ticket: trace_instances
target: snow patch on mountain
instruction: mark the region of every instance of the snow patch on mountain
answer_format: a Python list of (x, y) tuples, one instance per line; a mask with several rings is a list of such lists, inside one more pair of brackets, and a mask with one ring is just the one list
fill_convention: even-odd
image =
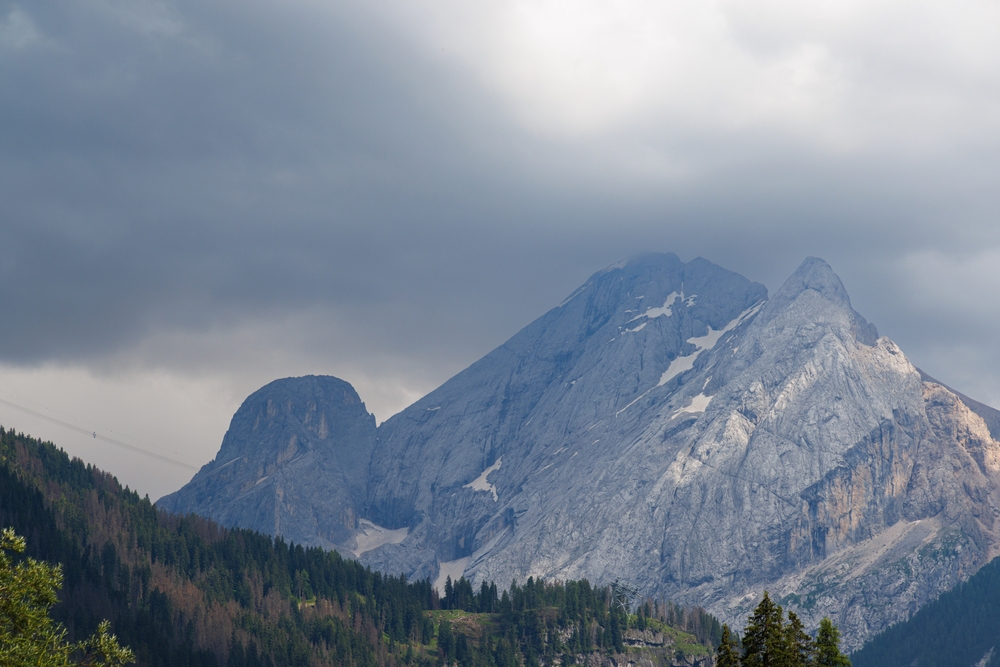
[(488, 476), (495, 471), (500, 469), (502, 462), (502, 456), (485, 470), (473, 481), (463, 486), (463, 488), (470, 488), (475, 491), (489, 491), (492, 495), (495, 502), (499, 499), (495, 486), (488, 482)]
[[(639, 331), (645, 326), (648, 321), (659, 317), (669, 317), (673, 316), (673, 307), (676, 301), (680, 299), (685, 307), (691, 307), (696, 303), (697, 293), (686, 297), (683, 288), (680, 292), (672, 291), (666, 298), (662, 306), (658, 307), (648, 307), (646, 311), (628, 320), (626, 324), (642, 319), (646, 319), (647, 321), (632, 329), (626, 329), (624, 333)], [(637, 296), (636, 299), (641, 299), (645, 296)], [(632, 313), (632, 310), (626, 310), (625, 313)]]
[(680, 415), (684, 413), (690, 413), (694, 414), (703, 413), (707, 408), (714, 396), (707, 396), (704, 394), (699, 394), (693, 397), (690, 404), (677, 410), (671, 417), (672, 418)]
[(650, 307), (643, 313), (632, 318), (629, 322), (644, 318), (652, 319), (658, 317), (669, 317), (673, 315), (672, 306), (678, 298), (684, 299), (683, 292), (679, 293), (675, 291), (669, 294), (661, 307)]
[(656, 386), (662, 386), (678, 375), (689, 370), (693, 367), (694, 362), (703, 350), (699, 350), (690, 355), (682, 356), (676, 358), (672, 360), (666, 371), (662, 375)]
[(668, 368), (662, 375), (656, 386), (662, 386), (678, 375), (692, 368), (695, 361), (701, 353), (714, 347), (723, 335), (733, 330), (758, 312), (765, 302), (761, 301), (746, 310), (720, 330), (715, 330), (709, 325), (708, 333), (702, 336), (689, 338), (686, 342), (695, 346), (697, 350), (689, 355), (681, 356), (672, 360)]
[(405, 527), (397, 529), (388, 529), (378, 525), (366, 519), (361, 519), (358, 526), (359, 530), (355, 537), (356, 546), (353, 552), (356, 557), (385, 545), (390, 544), (400, 544), (409, 533), (409, 529)]
[(622, 408), (615, 413), (616, 417), (626, 410), (634, 404), (649, 394), (652, 389), (652, 387), (645, 392)]
[(577, 289), (573, 292), (560, 303), (557, 307), (561, 308), (565, 306), (569, 303), (588, 288), (592, 284), (588, 282), (588, 283), (584, 285)]

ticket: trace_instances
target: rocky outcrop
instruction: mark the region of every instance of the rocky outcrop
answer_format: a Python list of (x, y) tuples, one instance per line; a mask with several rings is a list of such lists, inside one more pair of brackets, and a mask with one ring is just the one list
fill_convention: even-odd
[(712, 656), (703, 655), (695, 656), (680, 654), (671, 649), (653, 649), (639, 653), (613, 654), (592, 653), (574, 655), (575, 664), (585, 667), (714, 667), (715, 661)]
[[(310, 376), (273, 381), (247, 398), (235, 414), (217, 456), (197, 473), (193, 480), (182, 489), (159, 500), (156, 506), (177, 513), (196, 513), (213, 518), (224, 525), (252, 528), (268, 534), (285, 536), (297, 542), (338, 548), (355, 555), (385, 536), (358, 519), (360, 503), (365, 493), (368, 468), (376, 441), (376, 423), (350, 384), (332, 377)], [(390, 533), (389, 540), (403, 536)]]
[[(367, 469), (352, 480), (338, 462), (325, 485), (318, 477), (284, 509), (281, 522), (263, 523), (235, 490), (219, 493), (208, 475), (228, 461), (227, 442), (238, 448), (239, 435), (228, 435), (219, 456), (166, 506), (190, 508), (304, 542), (339, 546), (379, 569), (422, 577), (507, 581), (528, 576), (631, 581), (648, 594), (701, 605), (738, 627), (766, 588), (812, 624), (828, 614), (842, 627), (847, 648), (911, 613), (982, 566), (998, 552), (997, 489), (1000, 446), (994, 438), (1000, 415), (922, 375), (897, 346), (854, 310), (840, 280), (824, 261), (810, 257), (769, 300), (764, 287), (701, 259), (685, 264), (672, 255), (647, 255), (602, 271), (554, 309), (438, 389), (381, 425), (369, 447)], [(295, 513), (338, 518), (307, 530), (290, 520)], [(260, 438), (260, 451), (283, 452), (286, 440)]]

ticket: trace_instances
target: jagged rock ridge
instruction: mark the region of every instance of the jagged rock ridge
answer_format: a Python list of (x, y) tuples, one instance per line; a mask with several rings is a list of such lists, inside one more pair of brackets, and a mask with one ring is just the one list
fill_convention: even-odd
[[(341, 547), (382, 570), (435, 578), (447, 575), (502, 581), (530, 576), (632, 580), (646, 592), (701, 605), (738, 625), (766, 587), (814, 623), (827, 614), (840, 624), (850, 648), (972, 574), (996, 554), (998, 541), (996, 483), (1000, 470), (1000, 447), (988, 427), (1000, 415), (922, 375), (892, 342), (853, 310), (843, 284), (824, 261), (810, 257), (769, 300), (764, 287), (699, 258), (686, 264), (673, 255), (650, 254), (601, 271), (561, 304), (444, 385), (377, 428), (370, 426), (367, 471), (353, 479), (313, 471), (285, 514), (338, 517), (324, 528), (299, 529), (290, 521), (264, 527), (232, 485), (221, 490), (210, 478), (218, 463), (161, 505), (201, 512), (226, 522), (278, 532), (293, 540)], [(254, 451), (283, 451), (278, 435), (245, 443)], [(217, 460), (226, 463), (227, 441), (237, 452), (241, 441), (231, 428)], [(295, 493), (294, 475), (280, 488), (284, 499)]]

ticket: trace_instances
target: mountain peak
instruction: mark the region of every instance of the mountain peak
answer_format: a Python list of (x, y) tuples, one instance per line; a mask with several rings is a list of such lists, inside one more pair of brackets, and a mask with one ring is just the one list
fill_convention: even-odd
[(767, 589), (788, 602), (813, 627), (824, 615), (838, 620), (851, 649), (875, 631), (898, 621), (977, 569), (1000, 549), (1000, 527), (991, 508), (1000, 503), (1000, 449), (983, 420), (943, 387), (922, 381), (900, 349), (854, 311), (841, 281), (824, 260), (808, 257), (769, 301), (765, 287), (701, 258), (683, 263), (673, 254), (648, 253), (598, 272), (565, 300), (468, 368), (378, 427), (348, 384), (331, 378), (284, 379), (255, 393), (235, 416), (218, 458), (181, 491), (159, 503), (165, 510), (202, 512), (217, 519), (352, 554), (371, 567), (417, 579), (497, 581), (535, 577), (607, 581), (625, 575), (646, 593), (704, 607), (734, 623), (750, 611), (747, 600)]
[(867, 322), (863, 316), (853, 310), (849, 296), (840, 279), (827, 262), (818, 257), (807, 257), (798, 268), (785, 282), (769, 301), (759, 320), (767, 322), (786, 309), (804, 293), (810, 291), (817, 293), (827, 301), (848, 313), (853, 334), (858, 341), (870, 346), (874, 346), (878, 338), (878, 332), (875, 326)]
[(355, 505), (364, 494), (365, 475), (375, 444), (376, 422), (351, 384), (334, 376), (310, 375), (275, 380), (250, 395), (235, 413), (215, 459), (205, 466), (186, 487), (157, 501), (158, 507), (178, 513), (194, 512), (214, 517), (225, 525), (239, 525), (271, 534), (295, 535), (296, 540), (328, 547), (349, 542), (353, 533)]
[(816, 291), (829, 300), (842, 305), (847, 308), (851, 308), (850, 298), (840, 279), (827, 262), (820, 258), (814, 257), (807, 257), (798, 268), (785, 282), (773, 297), (773, 301), (792, 301), (800, 294), (807, 290)]

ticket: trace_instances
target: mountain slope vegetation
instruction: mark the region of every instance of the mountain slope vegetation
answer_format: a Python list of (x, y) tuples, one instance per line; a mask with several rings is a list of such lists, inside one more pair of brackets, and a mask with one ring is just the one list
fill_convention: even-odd
[(582, 581), (552, 582), (531, 579), (502, 591), (492, 582), (474, 590), (466, 579), (447, 583), (444, 597), (439, 596), (427, 579), (410, 582), (402, 576), (384, 575), (332, 551), (291, 544), (247, 529), (227, 529), (196, 515), (177, 516), (158, 509), (110, 475), (69, 456), (55, 446), (0, 427), (0, 526), (11, 527), (28, 542), (25, 556), (63, 565), (64, 583), (53, 615), (66, 626), (70, 639), (88, 636), (106, 617), (122, 644), (135, 651), (137, 665), (210, 667), (343, 665), (374, 666), (454, 664), (464, 667), (507, 667), (549, 664), (605, 664), (614, 654), (651, 665), (706, 664), (722, 630), (716, 620), (703, 611), (648, 600), (631, 616), (613, 605), (609, 588)]
[(968, 580), (924, 607), (908, 620), (891, 627), (875, 637), (850, 657), (856, 667), (1000, 667), (1000, 559), (994, 559)]

